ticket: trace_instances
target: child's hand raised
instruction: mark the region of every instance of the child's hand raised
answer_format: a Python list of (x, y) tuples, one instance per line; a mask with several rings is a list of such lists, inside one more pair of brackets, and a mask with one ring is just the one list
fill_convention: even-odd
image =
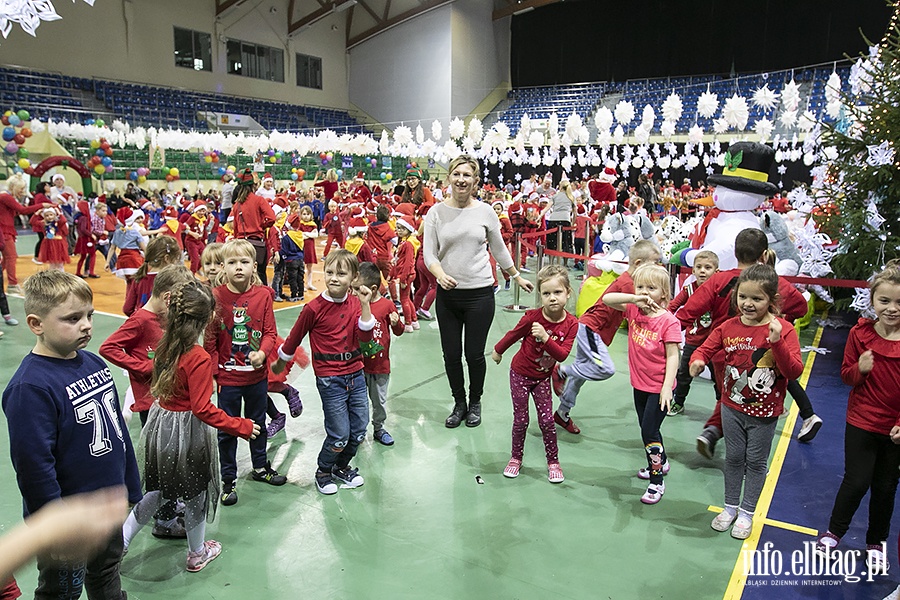
[(635, 295), (633, 299), (633, 304), (642, 310), (645, 314), (654, 311), (659, 310), (659, 306), (649, 295)]
[(502, 360), (502, 355), (496, 352), (496, 350), (493, 350), (491, 356), (495, 363), (499, 365)]
[(537, 342), (545, 343), (549, 339), (549, 335), (544, 327), (539, 323), (536, 322), (532, 324), (531, 334)]
[(371, 300), (373, 293), (372, 289), (367, 286), (363, 285), (359, 285), (356, 290), (356, 294), (362, 304), (363, 303), (368, 304)]
[(867, 374), (873, 370), (874, 366), (874, 356), (871, 350), (867, 350), (860, 355), (858, 364), (858, 368), (861, 374)]
[(252, 431), (249, 438), (250, 439), (252, 440), (257, 438), (261, 431), (260, 426), (256, 423), (254, 422), (252, 427)]
[(705, 362), (701, 360), (697, 360), (690, 363), (689, 372), (692, 377), (696, 377), (700, 375), (706, 366)]
[(774, 344), (777, 343), (781, 336), (783, 328), (781, 322), (777, 318), (773, 318), (769, 325), (769, 334), (768, 338), (770, 343)]

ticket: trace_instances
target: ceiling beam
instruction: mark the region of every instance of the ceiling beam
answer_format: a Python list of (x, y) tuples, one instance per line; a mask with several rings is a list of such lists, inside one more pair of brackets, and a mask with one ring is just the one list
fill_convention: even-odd
[(376, 23), (379, 23), (384, 20), (384, 19), (375, 13), (365, 0), (359, 0), (359, 5), (361, 6), (375, 19)]
[(215, 0), (216, 10), (216, 16), (219, 17), (220, 16), (229, 9), (240, 4), (246, 0)]
[(455, 0), (425, 0), (417, 7), (396, 15), (384, 20), (377, 25), (355, 36), (348, 41), (347, 50), (388, 29), (424, 13), (452, 2)]
[(493, 11), (492, 19), (495, 20), (501, 19), (524, 10), (536, 8), (556, 3), (562, 0), (522, 0), (522, 1), (497, 10)]
[(294, 15), (294, 10), (297, 0), (290, 0), (288, 11), (288, 36), (303, 28), (310, 26), (316, 22), (332, 14), (333, 13), (336, 2), (332, 1), (325, 2), (317, 9), (307, 14), (303, 17), (295, 20)]

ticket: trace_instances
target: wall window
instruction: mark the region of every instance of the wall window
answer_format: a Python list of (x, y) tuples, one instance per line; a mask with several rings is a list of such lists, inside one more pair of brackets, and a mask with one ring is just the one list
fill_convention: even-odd
[(227, 40), (226, 47), (227, 53), (228, 73), (284, 83), (284, 54), (282, 50), (266, 46), (254, 44), (237, 40)]
[(322, 89), (322, 58), (301, 54), (296, 54), (297, 68), (297, 85), (303, 87), (318, 89)]
[(174, 28), (174, 49), (175, 65), (200, 71), (212, 71), (211, 48), (211, 34), (175, 27)]

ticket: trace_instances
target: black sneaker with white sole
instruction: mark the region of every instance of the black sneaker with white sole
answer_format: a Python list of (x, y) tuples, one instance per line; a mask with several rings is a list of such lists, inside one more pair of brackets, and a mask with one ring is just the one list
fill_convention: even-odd
[(230, 506), (236, 504), (238, 500), (238, 497), (235, 490), (235, 481), (224, 481), (223, 484), (221, 498), (221, 503), (226, 506)]

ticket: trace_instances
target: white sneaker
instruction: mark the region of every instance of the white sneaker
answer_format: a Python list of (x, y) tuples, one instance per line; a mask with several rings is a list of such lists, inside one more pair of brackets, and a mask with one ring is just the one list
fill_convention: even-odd
[(417, 315), (427, 320), (431, 320), (433, 319), (432, 314), (428, 311), (420, 307), (417, 311)]
[(732, 525), (737, 517), (737, 510), (733, 508), (733, 512), (731, 511), (724, 510), (713, 519), (711, 526), (715, 531), (722, 532), (727, 531)]
[(316, 291), (317, 289), (316, 287), (310, 284), (306, 286), (306, 290), (311, 291)]
[(814, 414), (810, 417), (803, 420), (797, 439), (801, 442), (808, 442), (815, 438), (816, 435), (823, 423), (821, 418)]
[(43, 265), (44, 263), (33, 257), (31, 260), (36, 265)]
[(752, 516), (744, 512), (740, 512), (734, 522), (731, 532), (731, 537), (742, 540), (748, 538), (752, 530), (753, 521)]
[(412, 329), (416, 331), (420, 330), (420, 326), (418, 322), (419, 321), (413, 321), (411, 324)]
[(407, 333), (411, 333), (415, 331), (412, 325), (405, 325), (404, 328), (404, 332)]
[(641, 498), (641, 502), (645, 504), (655, 504), (659, 502), (665, 492), (665, 483), (655, 484), (651, 483)]
[(898, 586), (894, 591), (883, 599), (884, 600), (900, 600), (900, 586)]

